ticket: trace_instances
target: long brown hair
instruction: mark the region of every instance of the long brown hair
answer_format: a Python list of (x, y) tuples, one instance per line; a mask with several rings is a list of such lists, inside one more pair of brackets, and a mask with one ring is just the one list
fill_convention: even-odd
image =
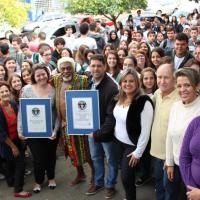
[(88, 49), (90, 48), (86, 45), (81, 45), (75, 55), (75, 61), (79, 63), (81, 66), (83, 65), (85, 60), (84, 57), (84, 52), (87, 48)]
[(152, 88), (152, 93), (154, 93), (157, 89), (156, 76), (156, 72), (153, 68), (147, 67), (148, 68), (144, 68), (141, 73), (140, 80), (141, 85), (141, 89), (146, 93), (146, 88), (144, 84), (143, 83), (144, 76), (145, 72), (151, 72), (153, 74), (155, 81), (155, 82)]
[(9, 84), (12, 97), (16, 102), (18, 104), (19, 103), (19, 99), (21, 91), (22, 88), (18, 91), (13, 88), (12, 86), (12, 82), (13, 78), (17, 77), (18, 78), (19, 78), (22, 84), (22, 87), (23, 87), (22, 79), (21, 76), (15, 73), (13, 74), (11, 74), (8, 80), (8, 84)]
[(115, 100), (119, 100), (118, 101), (119, 104), (123, 104), (124, 100), (125, 102), (126, 97), (127, 97), (125, 93), (121, 88), (122, 81), (123, 81), (126, 76), (130, 74), (131, 75), (132, 75), (135, 81), (136, 86), (136, 90), (134, 92), (133, 99), (135, 99), (141, 95), (142, 93), (140, 85), (140, 81), (136, 70), (132, 68), (128, 68), (124, 70), (123, 70), (121, 74), (121, 77), (119, 83), (120, 86), (119, 93), (116, 97)]
[(107, 55), (106, 60), (106, 71), (109, 72), (110, 70), (110, 68), (107, 61), (109, 55), (111, 54), (115, 56), (117, 62), (115, 68), (115, 75), (114, 73), (113, 78), (116, 78), (117, 76), (120, 72), (120, 66), (119, 55), (118, 57), (117, 51), (114, 50), (110, 50)]

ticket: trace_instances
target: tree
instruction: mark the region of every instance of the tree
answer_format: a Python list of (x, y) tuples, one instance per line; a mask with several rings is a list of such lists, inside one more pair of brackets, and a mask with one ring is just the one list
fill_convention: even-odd
[(115, 26), (116, 25), (116, 21), (120, 14), (124, 13), (123, 12), (129, 11), (132, 9), (141, 8), (146, 8), (147, 4), (147, 1), (145, 0), (68, 0), (68, 6), (67, 10), (71, 12), (73, 14), (82, 13), (86, 13), (94, 15), (103, 15), (107, 18), (114, 22)]
[(21, 25), (26, 22), (27, 18), (27, 13), (28, 7), (24, 4), (15, 0), (0, 0), (0, 24), (2, 24), (4, 22), (8, 22), (11, 26), (15, 27), (19, 27)]

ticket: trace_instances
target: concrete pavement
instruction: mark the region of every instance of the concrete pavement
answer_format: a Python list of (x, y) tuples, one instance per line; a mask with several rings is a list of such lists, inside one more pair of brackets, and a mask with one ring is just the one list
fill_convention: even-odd
[[(57, 159), (56, 172), (56, 178), (57, 186), (55, 190), (50, 190), (47, 186), (47, 182), (45, 182), (40, 193), (38, 194), (33, 194), (30, 200), (62, 200), (101, 200), (105, 199), (103, 190), (92, 196), (86, 196), (85, 193), (88, 188), (89, 176), (87, 177), (87, 181), (79, 184), (73, 187), (69, 186), (69, 184), (75, 177), (75, 170), (72, 166), (69, 159), (67, 161), (63, 155), (59, 155)], [(153, 183), (148, 184), (137, 188), (137, 200), (155, 200), (155, 194), (154, 190)], [(8, 188), (5, 180), (0, 181), (0, 200), (8, 200), (17, 199), (12, 196), (13, 188)], [(121, 184), (120, 175), (118, 177), (118, 182), (116, 186), (117, 193), (113, 200), (122, 200), (124, 196), (124, 192)], [(25, 177), (25, 184), (24, 189), (31, 192), (34, 182), (33, 178), (33, 174)], [(86, 163), (84, 167), (87, 174), (90, 174)], [(30, 159), (28, 163), (28, 169), (33, 165), (30, 165)]]

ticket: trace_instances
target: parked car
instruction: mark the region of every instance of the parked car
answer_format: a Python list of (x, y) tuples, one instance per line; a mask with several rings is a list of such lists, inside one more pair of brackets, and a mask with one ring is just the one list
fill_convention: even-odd
[(49, 40), (53, 40), (58, 37), (60, 37), (65, 35), (65, 26), (69, 25), (71, 26), (73, 30), (73, 35), (74, 33), (75, 37), (78, 37), (79, 33), (80, 35), (79, 28), (79, 24), (73, 21), (66, 21), (68, 22), (63, 22), (55, 24), (51, 25), (53, 24), (48, 24), (48, 25), (40, 29), (40, 32), (45, 32), (46, 34), (46, 39)]
[(0, 27), (0, 39), (8, 38), (6, 39), (8, 39), (10, 34), (14, 34), (12, 33), (19, 34), (20, 32), (20, 30), (16, 28), (11, 26), (9, 23), (5, 22), (3, 22)]
[(60, 22), (65, 21), (70, 17), (70, 14), (62, 13), (46, 13), (37, 18), (34, 22), (30, 22), (26, 24), (26, 25), (22, 27), (22, 32), (21, 30), (22, 34), (24, 32), (29, 32), (37, 30), (35, 29), (40, 29), (40, 28), (45, 26), (50, 23), (52, 24)]

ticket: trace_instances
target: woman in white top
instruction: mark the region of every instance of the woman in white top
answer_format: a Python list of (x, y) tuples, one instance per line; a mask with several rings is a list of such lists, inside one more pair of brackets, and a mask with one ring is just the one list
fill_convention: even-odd
[(127, 68), (122, 72), (120, 81), (119, 82), (120, 86), (120, 90), (119, 94), (117, 98), (117, 102), (113, 112), (116, 121), (115, 130), (115, 135), (117, 143), (117, 149), (119, 149), (122, 154), (121, 165), (121, 173), (122, 181), (125, 191), (127, 200), (136, 200), (135, 175), (135, 169), (146, 147), (149, 140), (150, 133), (153, 116), (153, 105), (151, 99), (146, 95), (141, 95), (140, 83), (139, 78), (136, 71), (131, 68)]
[(182, 180), (179, 167), (179, 163), (180, 151), (184, 135), (187, 128), (190, 122), (196, 117), (200, 115), (200, 98), (198, 95), (198, 88), (200, 81), (199, 76), (195, 69), (187, 68), (182, 68), (175, 73), (178, 93), (181, 99), (180, 101), (174, 103), (171, 109), (169, 120), (167, 135), (166, 144), (166, 169), (168, 180), (165, 177), (165, 181), (166, 189), (171, 195), (170, 199), (181, 200), (187, 199), (186, 194), (186, 189)]

